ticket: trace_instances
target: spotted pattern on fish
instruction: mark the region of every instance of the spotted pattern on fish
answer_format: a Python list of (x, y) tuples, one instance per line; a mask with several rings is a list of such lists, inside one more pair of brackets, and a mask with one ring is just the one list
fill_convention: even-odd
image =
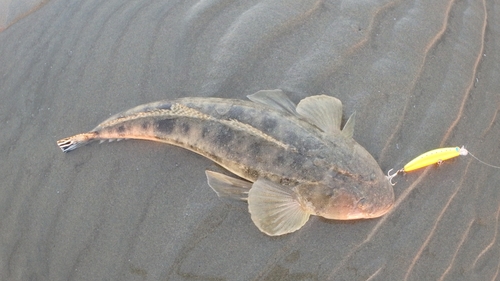
[[(145, 112), (139, 112), (116, 119), (101, 123), (98, 127), (101, 128), (110, 127), (127, 121), (150, 117), (158, 117), (160, 116), (166, 118), (170, 117), (174, 118), (183, 117), (187, 117), (199, 119), (203, 121), (217, 121), (228, 126), (230, 128), (234, 130), (244, 131), (266, 140), (286, 149), (296, 149), (279, 141), (260, 130), (257, 129), (248, 124), (242, 123), (235, 119), (223, 120), (225, 119), (216, 119), (206, 114), (204, 114), (199, 111), (179, 103), (175, 103), (164, 106), (164, 109), (157, 109)], [(173, 131), (173, 128), (176, 124), (175, 120), (171, 119), (165, 119), (158, 122), (159, 129), (165, 133), (169, 133)], [(185, 134), (189, 130), (189, 124), (184, 123), (181, 125)], [(117, 128), (118, 133), (122, 133), (126, 131), (123, 125)], [(226, 131), (226, 135), (220, 134), (222, 138), (229, 137), (230, 131)], [(142, 127), (146, 128), (150, 125), (143, 122)]]

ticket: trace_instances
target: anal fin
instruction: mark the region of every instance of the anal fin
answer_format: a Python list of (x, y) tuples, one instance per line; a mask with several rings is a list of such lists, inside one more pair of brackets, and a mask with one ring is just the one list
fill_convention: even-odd
[(252, 186), (248, 194), (249, 211), (252, 219), (256, 226), (263, 232), (271, 236), (277, 236), (293, 232), (299, 229), (308, 221), (310, 214), (301, 205), (295, 196), (293, 191), (289, 188), (264, 179), (258, 179)]
[(228, 176), (223, 174), (207, 170), (205, 171), (207, 178), (208, 183), (211, 188), (216, 192), (219, 197), (227, 197), (232, 199), (243, 200), (247, 200), (248, 192), (252, 186), (252, 183), (247, 181)]

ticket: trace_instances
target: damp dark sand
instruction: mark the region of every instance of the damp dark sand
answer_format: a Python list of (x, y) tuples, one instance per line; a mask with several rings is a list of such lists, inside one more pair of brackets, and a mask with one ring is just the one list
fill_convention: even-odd
[(314, 218), (296, 233), (280, 237), (267, 237), (254, 226), (244, 204), (221, 201), (206, 183), (204, 169), (220, 169), (208, 160), (181, 149), (151, 142), (131, 141), (100, 145), (94, 144), (64, 155), (54, 141), (92, 128), (112, 114), (150, 101), (187, 96), (209, 96), (241, 98), (261, 89), (282, 88), (296, 101), (308, 95), (323, 93), (338, 97), (345, 105), (344, 118), (356, 111), (355, 139), (375, 156), (384, 171), (400, 167), (415, 156), (436, 147), (464, 145), (484, 161), (500, 164), (498, 111), (500, 103), (500, 5), (493, 1), (319, 1), (297, 0), (267, 1), (52, 1), (25, 1), (3, 12), (0, 39), (0, 181), (0, 280), (326, 280), (498, 280), (500, 245), (498, 238), (500, 206), (500, 173), (464, 156), (434, 167), (397, 178), (395, 208), (381, 219), (350, 222), (331, 221)]

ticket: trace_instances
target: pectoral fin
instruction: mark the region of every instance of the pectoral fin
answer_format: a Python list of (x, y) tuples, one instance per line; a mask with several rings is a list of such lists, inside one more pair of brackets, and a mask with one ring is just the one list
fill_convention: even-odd
[(247, 96), (251, 101), (258, 103), (263, 104), (277, 110), (290, 113), (294, 115), (298, 115), (295, 109), (295, 105), (279, 88), (274, 90), (262, 90), (255, 93)]
[(226, 197), (239, 200), (247, 200), (248, 192), (252, 186), (252, 183), (247, 181), (235, 178), (219, 173), (207, 170), (206, 173), (208, 183), (211, 188), (216, 192), (219, 197)]
[(262, 179), (258, 179), (252, 186), (248, 194), (249, 211), (252, 219), (256, 226), (263, 232), (271, 236), (276, 236), (285, 234), (296, 231), (306, 223), (310, 215), (299, 203), (292, 190), (288, 187), (282, 186), (267, 180)]
[(331, 134), (338, 133), (340, 130), (342, 115), (342, 105), (341, 101), (333, 97), (325, 95), (318, 95), (305, 98), (300, 101), (296, 109), (297, 113), (306, 118), (311, 123), (319, 128), (323, 131)]

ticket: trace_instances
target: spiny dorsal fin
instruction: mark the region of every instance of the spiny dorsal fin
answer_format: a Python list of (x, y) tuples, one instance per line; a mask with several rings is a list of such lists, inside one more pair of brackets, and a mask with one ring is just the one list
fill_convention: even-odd
[(300, 229), (309, 219), (310, 213), (304, 210), (294, 195), (293, 191), (288, 187), (282, 186), (267, 180), (262, 179), (258, 179), (252, 186), (248, 194), (248, 199), (249, 211), (254, 224), (263, 232), (271, 236), (283, 235)]
[(247, 200), (248, 192), (252, 186), (252, 183), (247, 181), (235, 178), (219, 173), (207, 170), (205, 171), (207, 178), (208, 183), (211, 188), (216, 192), (219, 197), (226, 197), (239, 200)]
[(348, 139), (353, 137), (354, 128), (355, 122), (355, 111), (349, 118), (344, 126), (342, 130), (342, 135)]
[(251, 101), (258, 103), (263, 104), (277, 110), (287, 112), (292, 114), (297, 115), (295, 108), (295, 104), (279, 89), (273, 90), (262, 90), (255, 93), (247, 96)]
[(323, 131), (330, 134), (338, 133), (340, 130), (342, 115), (342, 105), (341, 101), (333, 97), (325, 95), (318, 95), (305, 98), (300, 101), (296, 109), (297, 113), (306, 118), (311, 123), (319, 128)]

